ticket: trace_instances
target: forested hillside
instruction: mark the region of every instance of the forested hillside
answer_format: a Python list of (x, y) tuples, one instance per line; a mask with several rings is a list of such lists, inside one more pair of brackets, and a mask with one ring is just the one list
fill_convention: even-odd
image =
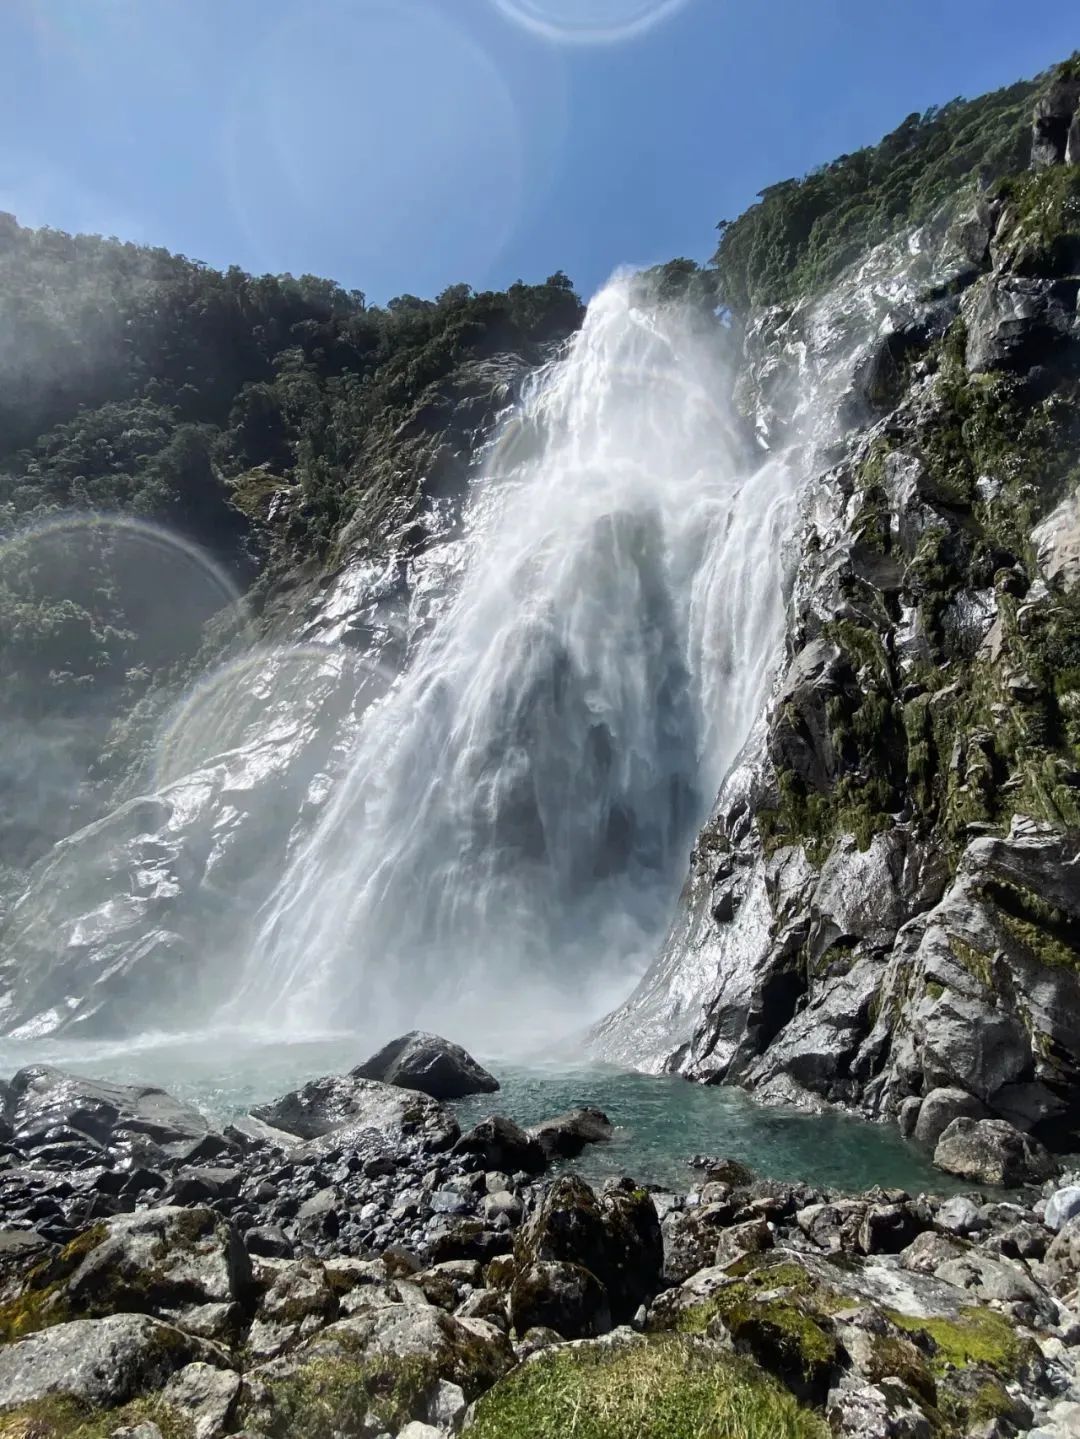
[(720, 241), (713, 260), (719, 297), (737, 315), (759, 306), (789, 302), (822, 289), (871, 247), (906, 224), (921, 224), (962, 188), (991, 188), (999, 179), (1026, 168), (1031, 147), (1031, 113), (1036, 102), (1067, 69), (1067, 65), (1034, 80), (1020, 82), (971, 100), (956, 99), (922, 113), (912, 113), (877, 145), (843, 155), (801, 179), (787, 179), (762, 190), (759, 201), (735, 220), (720, 223)]
[(464, 360), (510, 351), (534, 362), (579, 324), (582, 308), (565, 275), (495, 293), (454, 285), (432, 302), (406, 294), (379, 308), (328, 280), (217, 271), (183, 256), (103, 238), (24, 228), (7, 215), (0, 217), (0, 667), (0, 865), (22, 867), (94, 808), (79, 809), (81, 781), (122, 767), (127, 757), (109, 728), (155, 687), (182, 673), (202, 641), (204, 624), (227, 597), (220, 584), (178, 606), (165, 585), (157, 615), (148, 614), (146, 565), (133, 577), (127, 530), (81, 523), (99, 513), (159, 525), (208, 551), (237, 590), (246, 591), (258, 575), (330, 560), (339, 531), (364, 504), (366, 491), (421, 401)]

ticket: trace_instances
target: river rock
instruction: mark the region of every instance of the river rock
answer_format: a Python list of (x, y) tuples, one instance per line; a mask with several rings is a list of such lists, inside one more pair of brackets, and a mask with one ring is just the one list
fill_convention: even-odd
[(951, 1234), (966, 1235), (985, 1228), (985, 1222), (981, 1215), (979, 1208), (972, 1199), (964, 1195), (954, 1195), (939, 1207), (934, 1216), (935, 1222), (940, 1228)]
[(934, 1164), (947, 1172), (988, 1184), (1008, 1187), (1041, 1182), (1053, 1176), (1058, 1170), (1057, 1162), (1040, 1143), (1001, 1120), (978, 1120), (962, 1117), (954, 1120), (941, 1135), (934, 1153)]
[(477, 1093), (490, 1093), (499, 1090), (499, 1082), (461, 1047), (433, 1034), (422, 1031), (414, 1031), (392, 1041), (365, 1062), (351, 1071), (353, 1077), (373, 1080), (424, 1093), (437, 1100), (451, 1100)]
[(314, 1080), (276, 1101), (253, 1109), (254, 1118), (307, 1141), (314, 1141), (316, 1148), (333, 1147), (317, 1143), (330, 1135), (343, 1148), (352, 1136), (372, 1129), (395, 1141), (414, 1135), (427, 1148), (437, 1152), (450, 1147), (460, 1135), (459, 1125), (451, 1112), (426, 1095), (355, 1076), (328, 1076)]
[(663, 1241), (656, 1210), (649, 1195), (626, 1180), (607, 1184), (599, 1196), (581, 1178), (568, 1176), (558, 1179), (548, 1188), (535, 1215), (521, 1232), (515, 1245), (515, 1257), (519, 1270), (543, 1262), (567, 1263), (585, 1268), (597, 1277), (606, 1291), (614, 1324), (629, 1323), (640, 1304), (658, 1287), (663, 1267)]
[(55, 1326), (0, 1347), (0, 1409), (15, 1409), (58, 1395), (97, 1407), (112, 1408), (139, 1395), (159, 1389), (173, 1374), (196, 1360), (224, 1368), (225, 1354), (174, 1327), (143, 1314), (121, 1313), (98, 1319), (76, 1320)]
[(486, 1170), (510, 1173), (521, 1171), (528, 1174), (538, 1174), (547, 1166), (547, 1154), (537, 1140), (506, 1117), (495, 1115), (482, 1120), (455, 1142), (453, 1153), (474, 1156)]
[(142, 1140), (177, 1157), (212, 1133), (205, 1116), (154, 1086), (116, 1084), (72, 1075), (48, 1065), (35, 1065), (17, 1071), (5, 1095), (5, 1118), (19, 1144), (28, 1145), (58, 1129), (67, 1130), (103, 1148), (123, 1148)]
[(1073, 1185), (1055, 1191), (1047, 1201), (1044, 1216), (1045, 1225), (1056, 1232), (1061, 1230), (1069, 1221), (1080, 1215), (1080, 1186)]
[(615, 1128), (603, 1112), (594, 1108), (577, 1108), (531, 1127), (527, 1133), (539, 1144), (548, 1160), (576, 1157), (589, 1144), (611, 1140)]
[(162, 1390), (162, 1402), (185, 1417), (193, 1427), (194, 1439), (217, 1439), (227, 1431), (241, 1390), (241, 1377), (236, 1372), (216, 1367), (203, 1361), (196, 1361), (185, 1366), (172, 1376)]

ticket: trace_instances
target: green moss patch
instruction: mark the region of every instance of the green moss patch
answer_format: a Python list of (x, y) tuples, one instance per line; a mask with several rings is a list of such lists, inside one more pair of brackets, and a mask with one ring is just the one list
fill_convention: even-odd
[(195, 1429), (188, 1419), (158, 1399), (140, 1399), (119, 1408), (105, 1411), (93, 1409), (67, 1397), (41, 1400), (0, 1415), (0, 1439), (110, 1439), (116, 1430), (148, 1422), (156, 1424), (164, 1439), (193, 1439)]
[(465, 1432), (470, 1439), (632, 1439), (824, 1439), (827, 1432), (821, 1421), (748, 1362), (717, 1352), (713, 1346), (683, 1337), (663, 1335), (622, 1348), (589, 1347), (551, 1350), (512, 1373), (479, 1401), (473, 1422)]
[(1002, 1378), (1011, 1378), (1022, 1366), (1032, 1345), (1020, 1337), (1002, 1315), (986, 1308), (974, 1307), (963, 1310), (957, 1319), (918, 1318), (890, 1311), (889, 1318), (900, 1328), (911, 1334), (917, 1343), (929, 1352), (931, 1370), (939, 1376), (951, 1370), (979, 1364)]
[(413, 1419), (424, 1418), (427, 1397), (438, 1378), (435, 1364), (424, 1358), (383, 1356), (369, 1359), (325, 1359), (312, 1361), (293, 1375), (270, 1385), (271, 1410), (268, 1417), (261, 1417), (259, 1427), (272, 1439), (337, 1439), (338, 1435), (364, 1432), (368, 1414), (373, 1414), (383, 1427), (395, 1432)]

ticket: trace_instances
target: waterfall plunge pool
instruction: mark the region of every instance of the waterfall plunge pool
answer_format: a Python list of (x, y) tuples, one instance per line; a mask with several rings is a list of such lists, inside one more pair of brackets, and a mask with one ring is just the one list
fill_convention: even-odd
[[(581, 1104), (601, 1108), (617, 1127), (613, 1141), (591, 1147), (569, 1166), (593, 1182), (624, 1173), (642, 1182), (685, 1191), (696, 1181), (688, 1159), (698, 1153), (735, 1157), (763, 1176), (858, 1191), (877, 1184), (917, 1191), (950, 1192), (958, 1185), (932, 1166), (927, 1155), (901, 1139), (895, 1129), (835, 1113), (818, 1115), (762, 1106), (738, 1088), (696, 1085), (676, 1076), (656, 1076), (573, 1060), (509, 1060), (481, 1053), (476, 1056), (501, 1080), (501, 1092), (462, 1100), (454, 1106), (463, 1128), (496, 1111), (526, 1126)], [(196, 1106), (219, 1126), (317, 1076), (348, 1071), (366, 1057), (351, 1038), (339, 1037), (290, 1042), (219, 1033), (181, 1038), (152, 1035), (133, 1042), (0, 1041), (0, 1073), (9, 1074), (28, 1064), (48, 1063), (75, 1073), (115, 1082), (153, 1084)]]

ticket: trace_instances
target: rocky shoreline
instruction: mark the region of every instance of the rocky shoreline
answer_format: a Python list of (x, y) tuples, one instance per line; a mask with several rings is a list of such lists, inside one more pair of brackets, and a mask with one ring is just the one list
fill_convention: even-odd
[[(1080, 1188), (1059, 1176), (1024, 1190), (929, 1196), (882, 1188), (854, 1194), (761, 1178), (729, 1158), (694, 1156), (683, 1194), (641, 1187), (627, 1177), (593, 1188), (558, 1164), (614, 1132), (599, 1110), (577, 1110), (526, 1131), (496, 1112), (463, 1135), (452, 1109), (430, 1093), (494, 1092), (498, 1082), (453, 1045), (419, 1034), (345, 1075), (318, 1079), (219, 1132), (197, 1111), (152, 1088), (103, 1084), (41, 1066), (22, 1070), (3, 1089), (3, 1149), (0, 1158), (0, 1435), (31, 1439), (222, 1439), (222, 1435), (437, 1439), (458, 1434), (536, 1439), (567, 1432), (568, 1405), (590, 1435), (679, 1433), (699, 1415), (757, 1414), (755, 1432), (800, 1436), (1062, 1436), (1080, 1432)], [(960, 1116), (949, 1127), (968, 1135), (981, 1122)]]

